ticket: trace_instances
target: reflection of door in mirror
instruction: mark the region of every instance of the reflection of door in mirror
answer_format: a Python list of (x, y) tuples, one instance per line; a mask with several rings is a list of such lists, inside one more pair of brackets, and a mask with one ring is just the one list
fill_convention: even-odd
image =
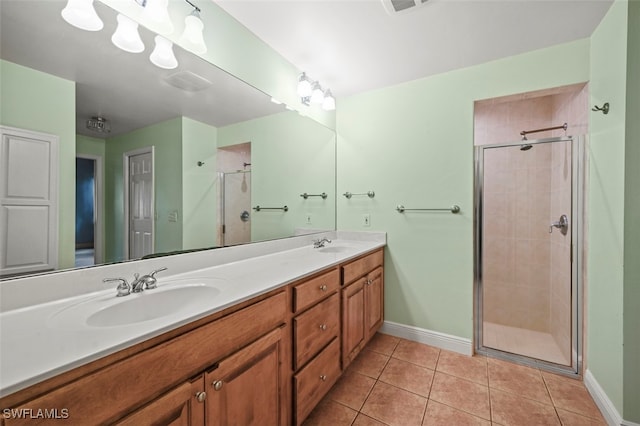
[(51, 270), (57, 268), (58, 238), (58, 137), (32, 131), (0, 126), (0, 276), (20, 274)]
[(247, 142), (223, 147), (217, 149), (216, 167), (219, 175), (218, 218), (218, 245), (226, 246), (250, 242), (252, 237), (251, 228), (251, 143)]
[(154, 252), (154, 184), (153, 151), (151, 147), (125, 153), (127, 172), (127, 180), (125, 184), (128, 191), (127, 204), (125, 208), (128, 219), (128, 259), (137, 259)]
[(102, 179), (103, 157), (89, 154), (76, 154), (76, 206), (75, 229), (75, 267), (89, 266), (102, 263), (102, 253), (103, 229), (101, 208), (102, 204), (103, 184)]
[(223, 243), (225, 246), (251, 242), (251, 171), (241, 172), (232, 172), (223, 174)]

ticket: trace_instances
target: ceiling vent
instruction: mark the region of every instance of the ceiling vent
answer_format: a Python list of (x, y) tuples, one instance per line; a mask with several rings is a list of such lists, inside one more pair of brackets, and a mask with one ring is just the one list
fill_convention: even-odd
[(185, 91), (192, 92), (200, 91), (205, 89), (211, 86), (213, 84), (210, 81), (192, 72), (188, 71), (181, 71), (172, 74), (166, 78), (166, 82), (173, 86)]
[(426, 4), (428, 0), (382, 0), (383, 5), (388, 13), (392, 15), (399, 13), (405, 13), (417, 9), (417, 7)]

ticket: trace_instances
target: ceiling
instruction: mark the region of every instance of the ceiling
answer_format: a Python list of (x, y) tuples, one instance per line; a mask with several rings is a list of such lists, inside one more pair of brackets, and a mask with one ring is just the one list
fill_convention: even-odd
[(612, 4), (612, 0), (429, 0), (424, 4), (399, 13), (388, 13), (381, 0), (213, 0), (225, 10), (298, 68), (307, 72), (310, 78), (320, 81), (323, 87), (330, 88), (337, 98), (416, 79), (590, 36)]

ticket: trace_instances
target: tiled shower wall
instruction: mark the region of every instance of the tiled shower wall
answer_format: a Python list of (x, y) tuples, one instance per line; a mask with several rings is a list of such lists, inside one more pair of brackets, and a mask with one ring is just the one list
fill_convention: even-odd
[[(523, 152), (517, 147), (506, 149), (485, 150), (485, 173), (484, 202), (485, 210), (493, 213), (484, 217), (484, 250), (483, 257), (484, 321), (551, 333), (568, 359), (571, 348), (571, 304), (569, 259), (571, 234), (564, 236), (555, 230), (553, 234), (548, 233), (550, 223), (558, 220), (562, 212), (571, 217), (571, 154), (567, 144), (548, 145), (544, 144)], [(521, 139), (520, 131), (557, 126), (568, 122), (568, 129), (531, 134), (528, 139), (587, 134), (588, 94), (586, 85), (576, 85), (570, 87), (477, 102), (475, 106), (475, 144), (479, 145), (513, 142)]]

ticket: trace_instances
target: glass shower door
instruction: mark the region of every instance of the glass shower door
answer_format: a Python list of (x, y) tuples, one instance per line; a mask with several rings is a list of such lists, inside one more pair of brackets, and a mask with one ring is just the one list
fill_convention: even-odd
[(223, 184), (223, 243), (225, 246), (251, 242), (251, 172), (242, 172), (223, 173)]
[(478, 148), (483, 152), (477, 158), (482, 161), (478, 178), (481, 185), (479, 196), (480, 230), (480, 308), (481, 346), (562, 366), (572, 366), (575, 331), (575, 295), (572, 278), (572, 205), (573, 195), (572, 140), (565, 139), (546, 143), (529, 143), (507, 146), (490, 146)]

